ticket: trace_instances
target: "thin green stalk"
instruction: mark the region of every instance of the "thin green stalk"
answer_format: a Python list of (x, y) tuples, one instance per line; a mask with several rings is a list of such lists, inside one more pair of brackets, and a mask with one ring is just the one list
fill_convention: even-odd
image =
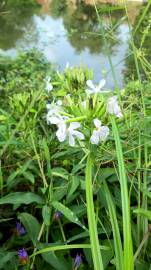
[(32, 135), (31, 133), (31, 140), (33, 147), (37, 160), (41, 174), (41, 175), (43, 182), (44, 187), (46, 187), (47, 189), (48, 185), (47, 181), (45, 175), (45, 174), (42, 167), (39, 155), (38, 154), (34, 140), (33, 136)]
[(113, 233), (114, 239), (115, 254), (116, 258), (116, 269), (118, 270), (122, 270), (123, 268), (123, 257), (122, 244), (120, 234), (117, 218), (116, 213), (116, 211), (113, 199), (110, 192), (107, 184), (105, 180), (104, 183), (103, 181), (104, 187), (106, 199), (108, 206), (109, 211), (110, 219), (112, 226)]
[[(64, 250), (77, 249), (91, 249), (91, 244), (75, 244), (71, 245), (58, 245), (47, 247), (36, 252), (31, 255), (30, 258), (34, 257), (39, 254), (42, 254), (48, 252)], [(105, 246), (99, 246), (99, 251), (100, 249), (105, 250), (110, 250), (109, 247)]]
[(111, 120), (113, 132), (116, 148), (116, 152), (117, 156), (119, 173), (119, 178), (121, 190), (122, 211), (123, 221), (123, 231), (124, 251), (124, 270), (133, 270), (134, 268), (133, 250), (132, 241), (131, 228), (130, 209), (130, 205), (128, 193), (127, 180), (125, 169), (123, 153), (117, 126), (114, 117), (110, 117)]
[(151, 4), (151, 0), (148, 0), (148, 4), (146, 6), (142, 15), (139, 19), (137, 26), (135, 28), (134, 33), (135, 35), (140, 26), (147, 13), (148, 10)]
[[(31, 270), (33, 269), (35, 260), (35, 254), (37, 250), (37, 247), (35, 247), (33, 253), (31, 257), (32, 257), (32, 261), (30, 267)], [(45, 225), (44, 224), (43, 222), (41, 226), (41, 227), (37, 240), (37, 242), (39, 242), (43, 233)]]
[[(138, 171), (137, 175), (138, 181), (138, 207), (140, 210), (141, 206), (141, 170), (140, 172), (141, 164), (141, 135), (139, 131), (139, 145), (140, 147), (138, 149)], [(141, 231), (141, 216), (139, 215), (137, 215), (137, 245), (141, 244), (140, 243)]]
[(106, 39), (106, 35), (103, 23), (98, 11), (96, 5), (95, 0), (93, 0), (94, 5), (98, 19), (100, 27), (100, 32), (101, 30), (102, 37), (104, 41), (106, 54), (108, 58), (109, 64), (111, 69), (112, 75), (115, 85), (115, 87), (119, 96), (120, 96), (119, 93), (120, 95), (120, 91), (118, 83), (116, 76), (116, 75), (112, 61), (111, 55), (110, 54), (110, 50), (108, 45), (108, 41)]
[(63, 227), (60, 220), (58, 220), (59, 226), (62, 236), (64, 242), (66, 242), (66, 239), (65, 234), (63, 228)]
[(89, 155), (87, 159), (86, 170), (86, 196), (87, 212), (89, 229), (90, 239), (92, 255), (94, 267), (94, 270), (102, 270), (104, 269), (103, 265), (102, 258), (99, 246), (99, 240), (97, 231), (97, 227), (94, 209), (93, 196), (92, 176), (92, 161), (90, 155)]
[(143, 94), (142, 87), (142, 82), (140, 73), (138, 59), (137, 52), (137, 48), (135, 46), (134, 40), (131, 28), (131, 24), (130, 24), (128, 15), (126, 3), (125, 5), (125, 9), (127, 17), (129, 29), (130, 37), (130, 42), (132, 47), (134, 58), (134, 60), (136, 68), (137, 76), (139, 81), (141, 85), (140, 89), (141, 95), (142, 104), (144, 116), (146, 114), (145, 105)]
[[(146, 138), (145, 136), (144, 152), (144, 158), (145, 160), (144, 167), (143, 184), (143, 190), (147, 191), (147, 179), (148, 181), (147, 177), (148, 171), (147, 172), (148, 160), (148, 154), (149, 156), (148, 149), (148, 145), (146, 143)], [(148, 229), (148, 218), (144, 217), (142, 217), (142, 224), (143, 234), (145, 234), (145, 233)], [(142, 207), (143, 209), (148, 210), (147, 200), (147, 196), (145, 192), (143, 192), (142, 197)], [(146, 244), (144, 247), (144, 251), (145, 253)], [(146, 122), (145, 124), (145, 131), (146, 129)]]
[(151, 232), (147, 231), (144, 236), (135, 254), (134, 255), (134, 262), (136, 260), (140, 253), (145, 243), (147, 242), (150, 235), (150, 233)]
[(3, 184), (4, 186), (3, 179), (2, 168), (1, 163), (1, 159), (0, 161), (0, 186), (1, 198), (3, 195)]

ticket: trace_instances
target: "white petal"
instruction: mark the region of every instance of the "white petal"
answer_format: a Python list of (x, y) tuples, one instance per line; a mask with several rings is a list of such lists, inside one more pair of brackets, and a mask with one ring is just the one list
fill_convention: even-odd
[(93, 121), (96, 128), (100, 128), (101, 126), (101, 121), (98, 119), (94, 119)]
[(46, 89), (48, 92), (52, 91), (53, 87), (51, 83), (47, 83), (46, 88)]
[(119, 117), (119, 118), (123, 116), (121, 112), (120, 106), (118, 104), (117, 98), (118, 97), (114, 96), (110, 98), (109, 97), (107, 104), (107, 109), (108, 113), (113, 114), (118, 117)]
[(119, 118), (123, 117), (123, 115), (120, 111), (119, 113), (115, 115)]
[(107, 138), (109, 134), (109, 128), (106, 126), (102, 126), (99, 131), (99, 138), (101, 141), (105, 141)]
[(95, 86), (91, 80), (87, 80), (86, 82), (87, 86), (93, 90), (95, 90)]
[(60, 100), (59, 99), (56, 103), (56, 105), (61, 106), (62, 105), (62, 101)]
[(99, 132), (95, 130), (94, 129), (92, 136), (90, 138), (91, 143), (94, 144), (98, 144), (99, 142)]
[(60, 125), (56, 133), (56, 135), (59, 141), (62, 142), (66, 139), (67, 133), (66, 125), (64, 124), (60, 124)]
[(48, 75), (45, 79), (46, 83), (49, 83), (51, 79), (50, 75), (49, 77)]
[(94, 90), (88, 89), (86, 89), (86, 94), (89, 95), (96, 93), (95, 92), (95, 88)]
[(76, 130), (75, 129), (72, 133), (72, 135), (76, 136), (78, 139), (83, 140), (84, 140), (85, 136), (84, 138), (84, 134)]
[(48, 103), (46, 106), (47, 110), (50, 110), (52, 108), (52, 104)]
[(50, 116), (52, 117), (47, 117), (47, 120), (52, 124), (54, 124), (59, 125), (60, 121), (61, 121), (59, 117), (55, 116)]
[(70, 125), (68, 129), (70, 133), (71, 131), (71, 134), (73, 130), (79, 128), (80, 127), (80, 123), (78, 122), (74, 122), (70, 123)]
[(102, 88), (103, 88), (106, 82), (105, 78), (104, 80), (103, 78), (99, 83), (98, 87), (100, 91)]
[(75, 140), (73, 136), (71, 135), (73, 134), (69, 134), (69, 144), (70, 146), (74, 146), (75, 144)]

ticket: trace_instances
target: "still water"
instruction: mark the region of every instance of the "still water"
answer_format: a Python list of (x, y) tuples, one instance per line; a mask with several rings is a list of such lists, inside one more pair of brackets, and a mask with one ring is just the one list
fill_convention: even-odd
[[(39, 6), (28, 4), (20, 5), (22, 4), (16, 4), (20, 1), (8, 1), (8, 3), (4, 1), (0, 2), (0, 54), (15, 57), (19, 51), (35, 48), (41, 51), (51, 63), (55, 65), (56, 69), (63, 70), (68, 62), (70, 66), (84, 64), (94, 71), (94, 79), (97, 83), (101, 79), (102, 75), (106, 73), (107, 79), (107, 87), (113, 88), (114, 84), (111, 73), (105, 45), (100, 30), (95, 10), (91, 2), (93, 1), (55, 0), (36, 0), (40, 4)], [(100, 2), (99, 11), (102, 17), (105, 30), (105, 33), (113, 64), (115, 68), (119, 85), (121, 88), (123, 84), (125, 62), (125, 58), (128, 54), (129, 40), (129, 27), (125, 16), (125, 12), (123, 8), (119, 8), (115, 10), (110, 6)], [(139, 13), (141, 7), (141, 3), (134, 3), (130, 2), (128, 8), (129, 19), (133, 25)]]

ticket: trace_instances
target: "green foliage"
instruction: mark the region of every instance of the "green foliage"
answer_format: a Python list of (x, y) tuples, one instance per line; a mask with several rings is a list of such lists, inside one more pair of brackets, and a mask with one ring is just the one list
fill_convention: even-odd
[[(139, 79), (128, 82), (120, 94), (121, 109), (124, 115), (123, 119), (110, 120), (106, 111), (106, 99), (113, 94), (106, 93), (97, 97), (86, 99), (86, 109), (81, 105), (85, 95), (86, 81), (92, 79), (93, 73), (85, 67), (68, 67), (62, 73), (56, 72), (51, 67), (39, 53), (32, 51), (20, 55), (16, 60), (1, 59), (0, 70), (0, 194), (0, 239), (1, 243), (0, 254), (0, 269), (15, 270), (32, 268), (36, 270), (47, 269), (55, 270), (64, 269), (75, 269), (74, 260), (77, 254), (81, 255), (82, 263), (78, 269), (116, 269), (120, 270), (127, 269), (133, 269), (133, 257), (136, 269), (150, 269), (151, 254), (150, 249), (150, 230), (147, 226), (151, 219), (150, 168), (151, 164), (150, 155), (151, 146), (150, 137), (151, 112), (150, 91), (151, 85), (148, 78), (143, 86)], [(56, 130), (55, 126), (46, 125), (46, 103), (57, 102), (57, 99), (61, 99), (68, 115), (83, 119), (85, 135), (87, 142), (73, 148), (69, 146), (67, 142), (59, 143), (55, 137)], [(93, 123), (93, 118), (99, 118), (103, 124), (108, 123), (110, 130), (109, 139), (98, 146), (90, 146), (88, 139), (92, 129), (88, 127), (88, 123)], [(19, 263), (17, 252), (24, 247), (27, 251), (29, 258), (28, 263), (23, 266)], [(19, 220), (27, 233), (20, 236), (16, 231), (16, 224)], [(51, 82), (54, 90), (48, 93), (46, 89), (46, 76), (51, 76)], [(56, 211), (60, 211), (62, 215), (59, 219), (55, 218)], [(59, 10), (62, 10), (61, 1)], [(143, 101), (146, 107), (144, 112)]]

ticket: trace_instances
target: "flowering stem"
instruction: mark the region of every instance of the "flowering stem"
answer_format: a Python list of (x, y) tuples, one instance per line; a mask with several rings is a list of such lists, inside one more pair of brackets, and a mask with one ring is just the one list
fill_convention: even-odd
[(65, 121), (66, 123), (77, 122), (84, 120), (88, 117), (84, 116), (79, 116), (81, 117), (77, 117), (69, 119)]
[(92, 177), (92, 161), (90, 155), (89, 155), (87, 159), (86, 172), (86, 195), (87, 213), (88, 219), (89, 231), (91, 247), (92, 255), (94, 266), (94, 270), (102, 270), (104, 269), (100, 249), (99, 241), (98, 237), (96, 220), (95, 216), (94, 207), (93, 196)]

